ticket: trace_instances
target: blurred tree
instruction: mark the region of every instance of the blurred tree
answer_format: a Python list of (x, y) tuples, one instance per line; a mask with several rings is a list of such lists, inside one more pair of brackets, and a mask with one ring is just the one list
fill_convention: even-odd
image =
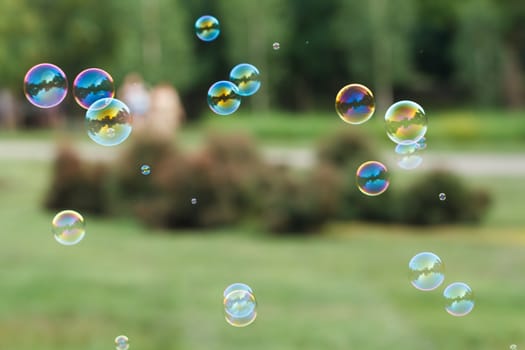
[[(230, 0), (226, 2), (217, 2), (218, 14), (226, 49), (225, 53), (228, 64), (222, 67), (223, 79), (228, 79), (230, 70), (239, 63), (250, 63), (257, 67), (261, 74), (261, 89), (250, 99), (258, 110), (269, 108), (271, 97), (286, 69), (284, 61), (279, 59), (288, 44), (289, 38), (289, 10), (288, 3), (280, 0), (249, 1), (243, 0)], [(272, 46), (273, 42), (280, 42), (283, 51), (273, 52)]]

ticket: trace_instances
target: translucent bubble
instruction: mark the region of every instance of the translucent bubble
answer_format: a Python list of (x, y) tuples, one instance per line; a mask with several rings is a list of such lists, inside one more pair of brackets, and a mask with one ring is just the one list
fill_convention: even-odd
[(236, 85), (229, 81), (218, 81), (212, 85), (208, 91), (208, 95), (207, 99), (210, 109), (217, 114), (222, 115), (229, 115), (235, 112), (239, 107), (241, 103), (241, 98), (238, 89)]
[(444, 273), (444, 265), (439, 257), (433, 253), (429, 252), (423, 252), (414, 256), (409, 263), (409, 271), (411, 283), (416, 289), (424, 291), (430, 291), (439, 287), (443, 282), (445, 278)]
[(361, 124), (369, 120), (372, 116), (375, 110), (375, 102), (373, 94), (366, 86), (359, 84), (350, 84), (343, 87), (336, 95), (335, 104), (336, 112), (342, 120), (350, 124)]
[(203, 41), (208, 42), (215, 40), (220, 34), (220, 30), (219, 21), (214, 17), (209, 15), (205, 15), (197, 19), (195, 23), (195, 31), (198, 38)]
[(462, 282), (455, 282), (446, 287), (443, 293), (444, 298), (445, 296), (446, 304), (445, 309), (451, 315), (459, 317), (464, 316), (470, 313), (474, 307), (474, 296), (472, 291), (470, 287), (466, 284)]
[(141, 171), (142, 175), (149, 175), (151, 173), (151, 169), (149, 165), (144, 164), (144, 165), (141, 166)]
[(280, 43), (278, 42), (274, 42), (272, 46), (274, 50), (279, 50), (280, 48)]
[(97, 68), (89, 68), (78, 74), (73, 83), (73, 94), (76, 102), (83, 108), (87, 109), (96, 101), (102, 98), (110, 98), (114, 97), (114, 87), (113, 78), (104, 70)]
[(518, 348), (516, 344), (511, 344), (509, 348), (511, 349), (509, 350), (517, 350)]
[(406, 145), (418, 142), (425, 134), (427, 130), (427, 118), (423, 109), (421, 106), (414, 102), (405, 100), (397, 102), (389, 107), (385, 115), (385, 124), (388, 137), (397, 144), (402, 144)]
[(232, 82), (237, 86), (239, 95), (244, 96), (249, 96), (254, 94), (260, 89), (261, 83), (259, 78), (260, 74), (258, 69), (254, 66), (246, 63), (236, 65), (231, 71), (230, 74), (230, 81)]
[(115, 338), (115, 340), (116, 350), (128, 350), (129, 348), (129, 341), (127, 336), (123, 335), (120, 335)]
[(197, 199), (196, 198), (192, 198), (191, 200), (191, 204), (194, 205), (198, 204), (197, 203)]
[(403, 169), (408, 170), (412, 170), (417, 168), (422, 164), (423, 160), (423, 158), (417, 155), (407, 155), (407, 156), (400, 157), (402, 158), (398, 161), (398, 166)]
[(120, 100), (112, 98), (103, 98), (94, 102), (87, 111), (85, 116), (87, 132), (90, 138), (97, 143), (104, 146), (112, 146), (120, 144), (128, 138), (132, 130), (132, 117), (128, 107)]
[(50, 108), (58, 105), (63, 101), (67, 94), (67, 79), (65, 73), (58, 67), (52, 64), (46, 63), (42, 63), (31, 68), (26, 74), (24, 78), (24, 90), (27, 100), (32, 104), (41, 108)]
[(446, 194), (444, 193), (440, 193), (439, 196), (439, 198), (441, 201), (445, 201), (446, 199)]
[(402, 155), (406, 155), (414, 153), (419, 149), (417, 143), (415, 143), (406, 145), (401, 144), (397, 144), (395, 148), (395, 152), (398, 154)]
[(388, 172), (386, 166), (379, 162), (375, 161), (369, 161), (362, 164), (357, 170), (356, 175), (357, 185), (359, 190), (364, 194), (370, 196), (376, 196), (381, 194), (385, 192), (389, 186), (389, 177)]
[(74, 245), (80, 242), (85, 237), (85, 222), (82, 216), (78, 212), (71, 210), (64, 210), (55, 215), (52, 221), (52, 232), (56, 241), (63, 245)]
[(257, 315), (256, 308), (257, 305), (255, 297), (251, 288), (245, 284), (239, 283), (235, 283), (226, 288), (223, 294), (224, 296), (223, 305), (224, 303), (225, 317), (226, 321), (231, 325), (237, 327), (244, 327), (254, 322)]

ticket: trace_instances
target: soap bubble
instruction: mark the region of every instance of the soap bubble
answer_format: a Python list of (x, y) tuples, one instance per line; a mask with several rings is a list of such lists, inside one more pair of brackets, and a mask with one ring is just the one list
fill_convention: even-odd
[(83, 108), (87, 109), (96, 101), (102, 98), (110, 98), (114, 97), (114, 87), (113, 78), (104, 70), (97, 68), (89, 68), (78, 74), (73, 83), (73, 94), (76, 102)]
[(439, 198), (441, 201), (445, 201), (446, 199), (446, 194), (444, 193), (440, 193), (439, 196)]
[(400, 168), (407, 170), (412, 170), (418, 167), (422, 164), (423, 160), (423, 158), (417, 155), (407, 155), (407, 156), (400, 157), (402, 158), (397, 163)]
[(209, 15), (205, 15), (197, 19), (195, 23), (195, 31), (198, 38), (203, 41), (208, 42), (215, 40), (220, 34), (220, 30), (219, 21), (214, 17)]
[(123, 335), (120, 335), (115, 338), (115, 340), (116, 350), (128, 350), (129, 348), (129, 341), (127, 336)]
[(197, 199), (196, 198), (192, 198), (191, 200), (191, 204), (194, 205), (198, 204), (197, 203)]
[(210, 109), (217, 114), (222, 115), (229, 115), (235, 112), (239, 107), (241, 103), (241, 98), (238, 89), (236, 85), (229, 81), (218, 81), (211, 86), (208, 91), (208, 95), (207, 99)]
[(52, 232), (56, 241), (63, 245), (74, 245), (80, 242), (85, 237), (85, 222), (82, 216), (78, 212), (71, 210), (65, 210), (56, 214), (52, 221)]
[(416, 152), (419, 148), (417, 143), (412, 143), (414, 144), (403, 145), (405, 144), (397, 144), (395, 148), (395, 153), (402, 155), (406, 155), (411, 154)]
[(24, 92), (27, 99), (31, 104), (41, 108), (48, 108), (55, 107), (63, 101), (67, 94), (67, 79), (65, 73), (58, 67), (52, 64), (46, 63), (41, 63), (29, 69), (24, 78)]
[(238, 94), (242, 96), (250, 96), (254, 94), (260, 89), (261, 83), (259, 78), (260, 74), (258, 69), (254, 66), (246, 63), (236, 65), (231, 71), (230, 74), (230, 81), (236, 85), (238, 89)]
[(445, 278), (444, 271), (444, 265), (441, 260), (436, 254), (429, 252), (423, 252), (414, 256), (409, 263), (409, 270), (411, 283), (416, 289), (424, 291), (430, 291), (439, 287), (443, 282)]
[(128, 107), (120, 100), (112, 98), (103, 98), (94, 102), (87, 111), (85, 117), (88, 134), (91, 139), (97, 143), (104, 146), (112, 146), (120, 144), (128, 138), (132, 130), (132, 117)]
[(512, 344), (511, 346), (510, 344), (510, 350), (517, 350), (518, 348), (516, 344)]
[(274, 42), (272, 46), (274, 50), (279, 50), (280, 48), (280, 43), (278, 42)]
[(389, 107), (385, 115), (385, 124), (388, 137), (397, 144), (402, 144), (406, 145), (418, 142), (425, 134), (427, 130), (427, 118), (423, 109), (421, 106), (414, 102), (403, 100), (395, 103)]
[(466, 284), (462, 282), (455, 282), (446, 287), (443, 293), (444, 298), (445, 296), (446, 304), (445, 309), (451, 315), (459, 317), (464, 316), (470, 313), (474, 307), (474, 298), (473, 293), (470, 287)]
[(257, 304), (252, 289), (247, 285), (240, 283), (235, 283), (226, 288), (223, 294), (224, 296), (223, 305), (224, 303), (225, 317), (226, 321), (231, 325), (237, 327), (245, 327), (252, 323), (255, 319), (257, 315), (256, 308)]
[(349, 84), (342, 88), (336, 95), (335, 104), (336, 112), (342, 120), (350, 124), (361, 124), (369, 120), (372, 116), (375, 110), (375, 102), (373, 94), (366, 86), (359, 84)]
[(388, 172), (386, 166), (379, 162), (375, 161), (369, 161), (362, 164), (357, 170), (356, 175), (357, 185), (359, 190), (364, 194), (370, 196), (375, 196), (379, 195), (383, 193), (388, 189), (389, 185), (389, 177)]
[(142, 175), (149, 175), (151, 173), (151, 169), (149, 165), (144, 164), (144, 165), (141, 166), (141, 171)]

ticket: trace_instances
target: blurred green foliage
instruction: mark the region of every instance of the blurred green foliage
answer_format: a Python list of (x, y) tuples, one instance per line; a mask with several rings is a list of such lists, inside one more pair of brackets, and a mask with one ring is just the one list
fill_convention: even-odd
[[(260, 68), (264, 84), (259, 93), (246, 103), (259, 109), (272, 108), (308, 109), (332, 104), (335, 92), (349, 82), (358, 81), (372, 88), (381, 106), (395, 98), (426, 98), (427, 104), (448, 103), (521, 106), (525, 105), (525, 7), (520, 0), (470, 0), (459, 2), (451, 0), (436, 1), (430, 0), (373, 0), (365, 2), (354, 0), (272, 0), (252, 1), (232, 0), (227, 2), (168, 0), (107, 0), (102, 3), (76, 0), (20, 0), (4, 0), (0, 17), (0, 75), (2, 84), (21, 92), (21, 78), (32, 65), (45, 61), (56, 63), (66, 71), (70, 80), (85, 67), (98, 66), (112, 72), (118, 86), (128, 72), (137, 71), (151, 84), (167, 81), (175, 85), (183, 95), (190, 118), (206, 107), (201, 98), (213, 81), (227, 79), (230, 68), (244, 60)], [(207, 43), (199, 41), (194, 34), (194, 21), (203, 14), (215, 15), (220, 21), (222, 31), (217, 40)], [(272, 50), (272, 42), (280, 42), (280, 50)]]

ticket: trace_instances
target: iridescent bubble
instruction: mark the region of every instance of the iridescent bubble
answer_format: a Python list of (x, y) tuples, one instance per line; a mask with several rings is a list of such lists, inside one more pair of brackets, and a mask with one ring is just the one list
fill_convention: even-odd
[(402, 144), (406, 145), (418, 142), (425, 134), (427, 130), (427, 118), (422, 107), (415, 102), (404, 100), (396, 103), (389, 107), (385, 115), (385, 124), (388, 137), (397, 144)]
[(443, 295), (445, 297), (446, 303), (445, 310), (450, 314), (454, 316), (459, 317), (464, 316), (468, 314), (473, 310), (474, 306), (474, 296), (472, 291), (470, 287), (466, 284), (462, 282), (454, 282), (445, 288)]
[(63, 101), (67, 94), (67, 79), (65, 73), (58, 67), (52, 64), (46, 63), (42, 63), (31, 68), (26, 74), (24, 78), (24, 92), (27, 99), (31, 104), (41, 108), (50, 108), (58, 105)]
[(444, 193), (440, 193), (439, 196), (439, 198), (441, 201), (445, 201), (446, 199), (446, 194)]
[(229, 115), (235, 112), (239, 107), (241, 103), (241, 98), (238, 89), (236, 85), (229, 81), (218, 81), (212, 85), (208, 91), (208, 95), (207, 100), (209, 106), (211, 110), (217, 114), (222, 115)]
[(197, 19), (195, 23), (195, 31), (198, 38), (203, 41), (208, 42), (215, 40), (220, 34), (220, 30), (219, 21), (214, 17), (209, 15), (205, 15)]
[(85, 237), (85, 222), (82, 216), (78, 212), (71, 210), (64, 210), (55, 215), (52, 221), (52, 232), (56, 241), (60, 244), (70, 246), (78, 243)]
[(234, 283), (230, 285), (224, 290), (223, 295), (225, 297), (230, 293), (237, 290), (241, 290), (246, 291), (252, 294), (253, 294), (253, 290), (247, 284), (241, 283)]
[(278, 42), (274, 42), (272, 46), (274, 50), (279, 50), (280, 48), (280, 43)]
[(196, 198), (192, 198), (191, 200), (191, 204), (194, 205), (198, 204), (197, 203), (197, 199)]
[(104, 146), (112, 146), (120, 144), (128, 138), (132, 130), (132, 117), (128, 107), (120, 100), (112, 98), (103, 98), (94, 102), (87, 111), (85, 116), (87, 132), (90, 138), (97, 143)]
[(412, 143), (414, 144), (403, 145), (405, 144), (397, 144), (395, 148), (395, 153), (402, 155), (406, 155), (414, 153), (419, 149), (417, 143)]
[(386, 166), (379, 162), (375, 161), (369, 161), (362, 164), (357, 170), (356, 175), (357, 185), (359, 190), (364, 194), (370, 196), (375, 196), (379, 195), (383, 193), (388, 189), (389, 185), (389, 177), (388, 172)]
[(237, 86), (239, 95), (244, 96), (249, 96), (255, 94), (259, 89), (261, 85), (259, 78), (260, 74), (258, 69), (254, 66), (250, 64), (244, 63), (236, 65), (231, 71), (230, 74), (230, 81), (234, 83)]
[(444, 265), (441, 260), (436, 254), (429, 252), (423, 252), (414, 256), (409, 263), (409, 271), (411, 284), (418, 290), (429, 291), (436, 289), (442, 284), (445, 278), (444, 271)]
[(127, 336), (123, 335), (120, 335), (115, 338), (115, 340), (116, 350), (128, 350), (129, 348), (129, 341)]
[(89, 68), (78, 74), (73, 83), (73, 93), (75, 100), (82, 108), (87, 109), (96, 101), (102, 98), (110, 98), (114, 97), (114, 87), (113, 78), (104, 70), (97, 68)]
[(401, 157), (401, 159), (397, 163), (400, 168), (407, 170), (412, 170), (417, 168), (422, 164), (423, 160), (423, 158), (417, 155), (408, 155)]
[(142, 175), (149, 175), (151, 173), (151, 169), (149, 165), (144, 164), (144, 165), (141, 166), (141, 171)]
[(359, 84), (350, 84), (343, 87), (336, 95), (335, 104), (336, 112), (342, 120), (350, 124), (361, 124), (369, 120), (372, 116), (375, 110), (375, 102), (373, 94), (366, 86)]
[[(241, 286), (238, 286), (244, 289), (237, 289), (231, 285), (224, 291), (224, 302), (223, 300), (226, 321), (231, 325), (237, 327), (244, 327), (250, 325), (255, 320), (257, 315), (256, 308), (257, 304), (254, 295), (249, 287), (247, 289)], [(230, 291), (226, 293), (229, 289)]]

